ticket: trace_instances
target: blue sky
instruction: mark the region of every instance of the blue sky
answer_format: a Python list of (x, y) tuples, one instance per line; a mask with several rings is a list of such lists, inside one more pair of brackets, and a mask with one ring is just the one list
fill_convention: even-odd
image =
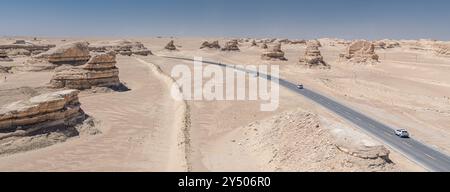
[(359, 38), (372, 39), (386, 38), (405, 39), (430, 38), (444, 40), (450, 40), (450, 1), (446, 0), (2, 0), (0, 8), (0, 35), (62, 36), (195, 36), (262, 37), (310, 38), (327, 37), (335, 37), (351, 39)]

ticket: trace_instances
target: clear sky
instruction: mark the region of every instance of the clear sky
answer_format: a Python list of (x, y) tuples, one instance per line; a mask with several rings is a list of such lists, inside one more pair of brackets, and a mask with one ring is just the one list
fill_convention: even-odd
[(325, 37), (335, 37), (351, 39), (359, 38), (372, 39), (386, 38), (405, 39), (430, 38), (444, 40), (450, 40), (450, 0), (445, 0), (1, 0), (0, 5), (0, 35), (57, 36), (195, 36), (260, 37), (312, 38)]

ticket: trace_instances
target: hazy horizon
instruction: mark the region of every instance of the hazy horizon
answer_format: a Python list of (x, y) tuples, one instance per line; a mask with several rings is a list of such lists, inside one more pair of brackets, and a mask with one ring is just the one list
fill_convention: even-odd
[(176, 0), (163, 1), (159, 0), (152, 1), (136, 0), (125, 1), (111, 0), (43, 0), (39, 1), (27, 0), (4, 0), (0, 9), (0, 20), (3, 25), (0, 29), (0, 36), (93, 37), (153, 37), (157, 36), (194, 37), (273, 37), (307, 39), (324, 37), (350, 39), (427, 39), (450, 40), (450, 25), (446, 24), (450, 18), (450, 2), (442, 0), (421, 1), (417, 0), (399, 0), (395, 1), (379, 0), (367, 0), (363, 1), (351, 0), (327, 0), (309, 1), (287, 0), (275, 1), (263, 0), (259, 1), (215, 0), (194, 0), (190, 1)]

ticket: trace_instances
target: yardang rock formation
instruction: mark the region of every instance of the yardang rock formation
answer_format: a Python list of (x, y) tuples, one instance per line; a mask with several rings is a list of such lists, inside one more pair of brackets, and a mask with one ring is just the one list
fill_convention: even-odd
[(175, 47), (174, 42), (172, 39), (165, 47), (166, 50), (174, 51), (177, 50), (176, 45)]
[(115, 66), (116, 62), (116, 57), (114, 52), (107, 53), (103, 53), (94, 55), (85, 65), (80, 66), (69, 69), (65, 69), (56, 72), (51, 81), (52, 86), (55, 88), (64, 88), (77, 89), (81, 90), (88, 89), (95, 87), (108, 87), (114, 89), (120, 88), (121, 84), (119, 78), (119, 69)]
[(318, 46), (317, 43), (313, 42), (308, 42), (307, 45), (304, 56), (301, 59), (300, 57), (300, 62), (305, 63), (306, 66), (311, 67), (320, 67), (329, 68), (329, 64), (328, 66), (324, 61)]
[(152, 55), (152, 52), (148, 49), (140, 42), (135, 42), (124, 40), (119, 40), (121, 41), (107, 42), (100, 43), (94, 44), (89, 46), (89, 49), (94, 52), (98, 52), (103, 53), (112, 51), (116, 53), (117, 54), (128, 56), (134, 55), (138, 55), (145, 56)]
[(0, 62), (3, 61), (14, 61), (10, 58), (9, 58), (6, 52), (2, 50), (0, 50)]
[(59, 126), (63, 125), (68, 126), (76, 124), (76, 123), (85, 119), (85, 113), (81, 110), (78, 96), (79, 91), (75, 90), (65, 90), (52, 93), (45, 94), (37, 96), (25, 101), (19, 101), (3, 107), (0, 110), (0, 130), (2, 134), (0, 134), (0, 140), (9, 136), (17, 136), (17, 135), (31, 132), (50, 127)]
[(36, 58), (47, 59), (49, 63), (58, 64), (62, 64), (81, 65), (87, 62), (90, 58), (90, 52), (88, 47), (89, 43), (85, 42), (74, 42), (76, 43), (71, 43), (60, 46), (50, 50), (49, 51), (36, 56)]
[(219, 49), (222, 47), (219, 45), (219, 41), (214, 41), (211, 43), (208, 42), (208, 41), (204, 41), (206, 42), (203, 42), (200, 48), (201, 49), (209, 48), (210, 49)]
[(269, 48), (262, 54), (261, 58), (264, 60), (279, 60), (284, 61), (288, 60), (284, 57), (285, 53), (281, 50), (281, 44), (279, 43), (274, 45), (269, 46)]
[(378, 62), (379, 57), (375, 52), (375, 46), (373, 43), (366, 41), (357, 41), (353, 43), (347, 48), (347, 49), (346, 53), (340, 55), (340, 57), (346, 60), (351, 63), (353, 63), (374, 64)]
[(222, 49), (222, 51), (240, 51), (238, 44), (238, 40), (230, 40), (232, 41), (228, 41)]

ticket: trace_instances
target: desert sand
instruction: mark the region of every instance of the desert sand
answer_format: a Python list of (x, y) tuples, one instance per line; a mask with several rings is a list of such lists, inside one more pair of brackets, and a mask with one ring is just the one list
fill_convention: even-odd
[[(399, 41), (400, 47), (375, 49), (379, 62), (372, 64), (348, 63), (339, 56), (346, 51), (349, 42), (343, 40), (331, 39), (319, 39), (321, 55), (329, 68), (316, 68), (307, 66), (298, 61), (305, 55), (306, 43), (280, 43), (286, 60), (262, 60), (261, 55), (267, 50), (253, 45), (252, 40), (240, 41), (238, 51), (222, 51), (218, 49), (200, 49), (203, 42), (218, 40), (223, 47), (232, 38), (131, 38), (127, 40), (142, 42), (154, 55), (117, 55), (117, 67), (120, 71), (119, 77), (129, 90), (121, 92), (99, 89), (83, 90), (79, 96), (82, 109), (97, 121), (96, 128), (102, 133), (94, 135), (81, 135), (48, 147), (12, 154), (0, 155), (0, 171), (424, 171), (424, 169), (360, 130), (355, 126), (316, 104), (285, 89), (280, 88), (280, 108), (272, 112), (259, 111), (260, 101), (177, 101), (170, 96), (170, 89), (174, 82), (169, 76), (173, 67), (181, 64), (192, 68), (192, 61), (169, 58), (163, 56), (183, 58), (201, 57), (205, 60), (223, 63), (246, 65), (279, 64), (282, 78), (299, 83), (388, 124), (407, 129), (415, 138), (450, 154), (450, 131), (446, 125), (450, 124), (450, 79), (448, 75), (450, 68), (450, 58), (442, 54), (436, 55), (432, 40)], [(48, 86), (56, 70), (50, 65), (39, 63), (31, 67), (26, 63), (30, 56), (10, 56), (14, 61), (0, 62), (0, 66), (8, 67), (8, 73), (0, 73), (0, 106), (52, 91)], [(97, 38), (39, 38), (38, 44), (51, 44), (60, 45), (69, 42), (86, 41), (92, 44), (117, 41), (119, 39)], [(1, 39), (2, 44), (19, 39), (33, 39), (24, 37)], [(350, 155), (365, 150), (369, 148), (370, 154)], [(258, 39), (258, 45), (264, 44)], [(169, 42), (170, 49), (165, 48)]]

